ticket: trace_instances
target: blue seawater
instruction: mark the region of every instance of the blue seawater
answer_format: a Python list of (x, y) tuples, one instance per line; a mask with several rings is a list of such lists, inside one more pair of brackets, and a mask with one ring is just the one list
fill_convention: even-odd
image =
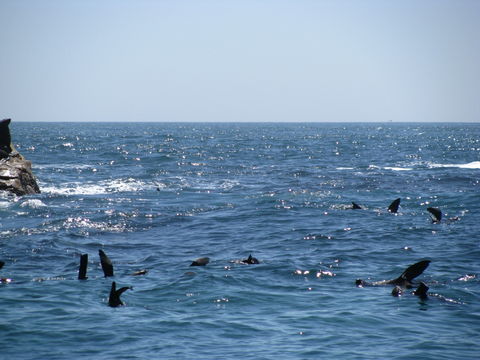
[[(480, 124), (386, 124), (93, 123), (11, 123), (11, 133), (17, 149), (30, 161), (43, 193), (21, 197), (0, 195), (0, 260), (6, 261), (0, 276), (14, 281), (0, 285), (0, 359), (11, 359), (291, 359), (478, 359), (480, 352), (480, 249), (479, 245), (480, 207)], [(356, 288), (355, 279), (378, 280), (397, 278), (407, 266), (424, 259), (432, 260), (430, 266), (416, 280), (425, 282), (433, 295), (424, 301), (407, 291), (402, 297), (391, 297), (392, 286)], [(120, 286), (134, 286), (122, 295), (125, 306), (112, 308), (107, 305), (112, 279)], [(114, 263), (115, 278), (103, 278), (97, 250), (103, 249)], [(440, 207), (446, 219), (458, 216), (458, 220), (432, 224), (426, 207)], [(79, 256), (89, 254), (88, 281), (77, 281)], [(251, 254), (260, 260), (260, 265), (245, 265), (234, 262)], [(189, 267), (193, 259), (208, 256), (211, 260), (206, 267)], [(398, 214), (390, 214), (386, 207), (396, 198), (402, 198)], [(130, 276), (139, 269), (148, 269), (146, 276)], [(365, 209), (350, 210), (352, 200)]]

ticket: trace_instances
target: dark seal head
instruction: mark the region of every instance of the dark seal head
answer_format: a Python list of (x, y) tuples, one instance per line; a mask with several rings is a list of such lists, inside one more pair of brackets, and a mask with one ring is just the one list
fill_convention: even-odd
[(208, 257), (201, 257), (203, 258), (199, 258), (193, 261), (190, 266), (204, 266), (208, 264), (210, 260)]
[(391, 296), (397, 297), (401, 296), (403, 294), (403, 290), (400, 286), (396, 285), (393, 289), (391, 294), (393, 295)]

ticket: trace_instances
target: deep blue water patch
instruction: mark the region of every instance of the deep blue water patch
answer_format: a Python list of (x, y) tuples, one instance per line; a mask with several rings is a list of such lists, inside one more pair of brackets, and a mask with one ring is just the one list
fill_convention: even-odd
[[(478, 230), (480, 191), (480, 124), (344, 124), (12, 123), (11, 130), (15, 146), (33, 165), (42, 194), (17, 198), (3, 194), (0, 198), (0, 260), (6, 262), (0, 276), (14, 279), (10, 284), (0, 284), (0, 343), (3, 357), (15, 359), (193, 359), (231, 359), (247, 356), (258, 359), (370, 359), (374, 358), (415, 359), (476, 359), (479, 353), (480, 317), (480, 252)], [(407, 292), (400, 298), (391, 297), (391, 287), (355, 287), (355, 279), (380, 280), (398, 277), (408, 265), (426, 258), (433, 262), (417, 280), (425, 281), (434, 295), (424, 302)], [(108, 308), (108, 296), (112, 280), (134, 289), (123, 294), (124, 307)], [(102, 249), (113, 259), (116, 277), (104, 279), (97, 250)], [(457, 221), (432, 224), (426, 207), (441, 207), (445, 218), (458, 217)], [(77, 281), (79, 258), (81, 253), (89, 253), (88, 281)], [(210, 262), (206, 267), (188, 267), (193, 259), (208, 255)], [(398, 214), (387, 213), (387, 207), (394, 198), (402, 198)], [(261, 260), (259, 266), (235, 263), (251, 254)], [(148, 269), (146, 276), (133, 277), (133, 271)], [(351, 211), (352, 200), (365, 209)]]

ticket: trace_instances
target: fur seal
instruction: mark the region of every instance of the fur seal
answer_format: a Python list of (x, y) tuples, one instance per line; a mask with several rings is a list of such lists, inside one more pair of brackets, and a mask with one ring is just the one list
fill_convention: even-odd
[(393, 213), (397, 213), (400, 204), (401, 198), (397, 198), (389, 205), (388, 210), (389, 212)]
[[(429, 288), (424, 282), (420, 282), (416, 290), (412, 292), (412, 294), (419, 297), (420, 299), (425, 300), (428, 298), (428, 293)], [(391, 294), (393, 295), (391, 296), (397, 297), (402, 296), (404, 292), (401, 286), (396, 285), (393, 289)]]
[(144, 269), (136, 271), (131, 274), (133, 276), (138, 276), (145, 275), (149, 272), (148, 271), (147, 269)]
[[(7, 284), (12, 282), (12, 279), (8, 278), (0, 278), (0, 283), (4, 283)], [(1, 261), (0, 262), (0, 270), (5, 264), (5, 262)]]
[(258, 259), (254, 257), (253, 258), (251, 254), (250, 254), (248, 258), (246, 259), (241, 260), (240, 262), (244, 264), (258, 264), (260, 263)]
[(440, 222), (442, 218), (442, 214), (441, 210), (437, 208), (430, 207), (426, 209), (430, 214), (432, 219), (432, 223), (440, 223)]
[(80, 280), (85, 280), (89, 278), (86, 275), (87, 271), (88, 259), (88, 254), (81, 254), (80, 258), (80, 262), (78, 278)]
[(114, 273), (112, 261), (109, 258), (105, 253), (104, 251), (100, 249), (99, 252), (100, 259), (103, 272), (104, 272), (104, 276), (107, 277), (114, 276)]
[(208, 264), (210, 260), (208, 257), (201, 257), (203, 258), (199, 258), (193, 261), (190, 266), (204, 266)]
[(134, 288), (130, 287), (123, 287), (117, 290), (116, 287), (116, 283), (112, 282), (109, 298), (109, 303), (107, 304), (111, 307), (116, 307), (124, 305), (120, 298), (121, 294), (127, 290), (132, 289)]
[[(430, 214), (432, 219), (432, 223), (437, 224), (441, 222), (442, 218), (442, 211), (438, 208), (430, 207), (426, 209)], [(449, 223), (460, 220), (461, 219), (457, 216), (455, 216), (450, 218), (445, 222), (448, 223)]]
[(363, 209), (361, 206), (354, 202), (352, 202), (352, 208), (350, 209)]
[(390, 280), (386, 280), (374, 282), (370, 283), (360, 279), (356, 279), (356, 287), (372, 286), (393, 285), (397, 286), (401, 288), (413, 288), (412, 280), (422, 274), (425, 269), (429, 266), (430, 260), (423, 260), (421, 261), (409, 266), (398, 278)]

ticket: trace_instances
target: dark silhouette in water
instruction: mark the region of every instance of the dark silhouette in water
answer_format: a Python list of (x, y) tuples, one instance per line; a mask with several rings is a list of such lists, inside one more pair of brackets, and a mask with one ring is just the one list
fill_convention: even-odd
[(102, 268), (105, 277), (115, 276), (114, 275), (114, 273), (112, 261), (109, 258), (105, 253), (103, 250), (99, 250), (99, 254)]
[[(437, 224), (441, 222), (442, 218), (442, 211), (438, 208), (429, 207), (427, 210), (430, 214), (432, 219), (432, 223)], [(460, 220), (460, 218), (456, 216), (449, 218), (446, 222), (447, 224), (452, 222)]]
[(116, 307), (124, 305), (120, 298), (121, 294), (127, 290), (132, 289), (132, 287), (123, 287), (117, 290), (116, 287), (116, 283), (112, 282), (109, 298), (109, 303), (107, 304), (111, 307)]
[(393, 213), (397, 213), (400, 203), (401, 199), (399, 198), (397, 198), (389, 205), (388, 210), (389, 212)]
[(204, 266), (208, 264), (210, 259), (207, 257), (201, 257), (203, 258), (199, 258), (193, 261), (190, 266)]
[(258, 264), (260, 263), (258, 259), (254, 257), (253, 258), (251, 254), (250, 254), (248, 258), (246, 259), (241, 260), (241, 263), (246, 264)]
[(80, 262), (78, 278), (80, 280), (85, 280), (89, 278), (86, 275), (87, 271), (88, 259), (88, 254), (82, 254), (80, 258)]
[(426, 292), (430, 289), (429, 288), (424, 282), (420, 282), (419, 287), (418, 285), (417, 289), (412, 293), (417, 296), (421, 299), (424, 300), (428, 298), (428, 293)]
[[(417, 296), (422, 300), (426, 300), (428, 297), (428, 293), (429, 288), (424, 282), (420, 282), (416, 290), (411, 293), (416, 296)], [(392, 296), (398, 297), (403, 295), (404, 292), (402, 287), (396, 285), (392, 291)]]
[(370, 283), (360, 279), (356, 279), (356, 287), (372, 286), (393, 285), (398, 286), (402, 288), (413, 288), (412, 280), (422, 274), (425, 269), (429, 266), (430, 260), (424, 260), (409, 266), (397, 279), (379, 281)]
[[(12, 279), (8, 278), (0, 278), (0, 283), (8, 283), (12, 282)], [(5, 264), (5, 262), (1, 261), (0, 262), (0, 269), (2, 269)]]
[(145, 275), (149, 272), (148, 271), (147, 269), (144, 269), (136, 271), (130, 275), (134, 276), (138, 276)]
[(431, 215), (432, 219), (432, 223), (438, 223), (440, 222), (442, 218), (442, 214), (441, 210), (437, 208), (430, 207), (426, 209)]
[(352, 209), (363, 209), (361, 206), (354, 202), (352, 202)]

